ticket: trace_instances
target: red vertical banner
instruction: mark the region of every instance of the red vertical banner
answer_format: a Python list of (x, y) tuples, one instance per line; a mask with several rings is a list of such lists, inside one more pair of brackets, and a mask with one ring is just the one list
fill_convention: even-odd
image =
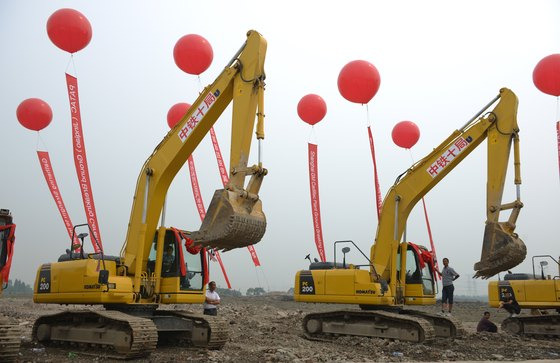
[(95, 252), (99, 252), (103, 250), (101, 238), (91, 185), (87, 160), (84, 139), (83, 135), (79, 100), (77, 78), (66, 73), (66, 80), (70, 106), (72, 127), (72, 137), (75, 166), (77, 174), (87, 221), (97, 242), (96, 244), (93, 239), (91, 239)]
[[(439, 270), (435, 248), (434, 241), (433, 243), (433, 238), (430, 225), (425, 202), (424, 198), (422, 198), (422, 200), (424, 212), (426, 222), (427, 230), (430, 242), (431, 247), (431, 251), (433, 258), (434, 263), (434, 267), (438, 270)], [(439, 279), (441, 279), (441, 275), (437, 275)]]
[[(200, 191), (196, 170), (193, 158), (191, 154), (188, 159), (189, 173), (194, 197), (197, 209), (199, 213), (201, 220), (203, 220), (205, 216), (205, 209), (204, 205)], [(227, 284), (228, 288), (232, 288), (220, 255), (218, 251), (214, 250), (213, 254), (215, 255), (218, 261), (222, 271)], [(213, 253), (210, 251), (211, 255)]]
[(66, 229), (70, 239), (72, 239), (73, 229), (73, 225), (71, 221), (68, 213), (66, 209), (61, 195), (58, 187), (48, 152), (42, 151), (37, 151), (37, 153), (40, 164), (45, 180), (53, 198), (61, 216)]
[[(222, 182), (224, 187), (226, 186), (229, 181), (229, 178), (227, 170), (225, 166), (217, 138), (213, 127), (210, 130), (210, 132), (212, 143), (215, 153), (219, 171)], [(254, 264), (256, 267), (260, 266), (260, 262), (257, 255), (255, 248), (250, 244), (247, 248), (248, 249)]]
[(556, 125), (557, 137), (557, 142), (558, 154), (559, 172), (559, 176), (560, 174), (560, 121), (557, 121)]
[(379, 221), (383, 201), (382, 200), (380, 188), (378, 180), (378, 177), (376, 161), (375, 155), (374, 142), (371, 130), (371, 126), (368, 126), (368, 133), (371, 151), (373, 161), (374, 171), (375, 192), (376, 194), (377, 216)]
[(310, 186), (312, 216), (314, 228), (314, 233), (315, 241), (321, 261), (325, 263), (326, 259), (322, 231), (320, 207), (317, 159), (317, 144), (308, 143), (309, 178)]

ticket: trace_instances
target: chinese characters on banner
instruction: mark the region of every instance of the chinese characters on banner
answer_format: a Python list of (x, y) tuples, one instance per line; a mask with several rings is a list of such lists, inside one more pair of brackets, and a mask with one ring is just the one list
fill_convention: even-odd
[(456, 140), (454, 144), (450, 146), (447, 150), (442, 153), (440, 157), (425, 170), (434, 178), (445, 169), (447, 165), (465, 149), (469, 142), (462, 137), (461, 137)]
[(370, 146), (372, 157), (374, 169), (374, 178), (376, 198), (377, 213), (378, 219), (379, 220), (382, 207), (382, 202), (383, 204), (379, 183), (378, 178), (376, 161), (375, 154), (374, 143), (372, 134), (371, 130), (371, 126), (368, 126), (368, 137), (369, 135)]
[[(200, 191), (193, 156), (192, 158), (192, 154), (188, 159), (188, 164), (190, 177), (192, 186), (193, 194), (195, 201), (201, 220), (204, 220), (205, 214), (205, 209)], [(226, 272), (220, 255), (218, 251), (209, 250), (210, 256), (214, 255), (217, 259), (227, 284), (228, 288), (231, 288), (230, 282)]]
[(77, 78), (66, 73), (67, 88), (70, 106), (72, 127), (72, 137), (75, 166), (77, 174), (85, 212), (88, 223), (95, 238), (91, 238), (95, 252), (99, 252), (103, 250), (101, 238), (99, 230), (97, 216), (94, 202), (89, 173), (83, 135), (78, 90)]
[(184, 143), (188, 137), (192, 132), (195, 128), (198, 123), (202, 120), (204, 116), (210, 109), (216, 100), (216, 96), (210, 92), (205, 96), (203, 103), (202, 102), (197, 109), (187, 121), (184, 127), (179, 130), (178, 135), (182, 142)]
[[(228, 173), (224, 163), (223, 159), (217, 138), (213, 127), (210, 130), (211, 138), (216, 157), (217, 162), (220, 175), (224, 188), (229, 181)], [(251, 245), (247, 246), (254, 264), (256, 267), (260, 266), (260, 262), (257, 255), (255, 248)]]
[[(70, 217), (66, 209), (61, 195), (58, 187), (52, 166), (48, 152), (42, 151), (37, 151), (37, 153), (41, 167), (45, 180), (53, 198), (61, 216), (66, 229), (70, 239), (72, 239), (73, 231), (73, 225), (70, 219)], [(76, 238), (74, 238), (74, 242), (78, 242)]]
[(324, 262), (326, 261), (322, 231), (320, 208), (318, 178), (317, 155), (317, 144), (308, 143), (309, 174), (312, 216), (313, 221), (315, 242), (319, 255), (321, 261)]

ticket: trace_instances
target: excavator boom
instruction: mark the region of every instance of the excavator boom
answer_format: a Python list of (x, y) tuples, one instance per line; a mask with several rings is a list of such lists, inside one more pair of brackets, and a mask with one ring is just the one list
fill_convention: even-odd
[[(190, 236), (197, 245), (224, 250), (242, 247), (259, 242), (265, 232), (266, 220), (258, 194), (259, 188), (266, 171), (260, 164), (252, 167), (247, 166), (257, 110), (262, 114), (264, 85), (264, 62), (267, 42), (257, 31), (249, 31), (245, 43), (213, 83), (205, 88), (186, 114), (159, 144), (145, 163), (138, 178), (127, 235), (122, 254), (128, 271), (139, 276), (145, 267), (164, 202), (171, 181), (229, 104), (233, 100), (230, 164), (230, 179), (225, 188), (216, 192), (200, 229)], [(257, 138), (264, 138), (262, 117), (258, 117)], [(246, 189), (244, 185), (246, 175), (252, 177)]]
[[(502, 88), (498, 96), (460, 129), (454, 132), (428, 155), (416, 163), (399, 177), (385, 197), (375, 242), (371, 249), (371, 260), (376, 274), (395, 284), (397, 271), (394, 267), (398, 245), (403, 233), (408, 216), (415, 204), (477, 147), (483, 140), (488, 139), (487, 196), (487, 218), (480, 261), (475, 264), (476, 276), (487, 278), (521, 263), (526, 256), (526, 247), (514, 232), (516, 219), (522, 206), (519, 189), (521, 182), (520, 173), (518, 128), (516, 115), (518, 103), (517, 97), (510, 89)], [(513, 143), (514, 149), (515, 182), (517, 189), (517, 199), (512, 203), (502, 205), (502, 199), (510, 152)], [(508, 222), (499, 222), (500, 211), (513, 209)], [(496, 100), (500, 101), (493, 110), (480, 117)]]

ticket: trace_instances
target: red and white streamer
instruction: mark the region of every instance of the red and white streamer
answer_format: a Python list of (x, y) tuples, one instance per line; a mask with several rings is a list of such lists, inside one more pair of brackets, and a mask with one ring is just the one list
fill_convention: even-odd
[[(193, 157), (191, 154), (188, 159), (189, 173), (194, 197), (197, 209), (199, 213), (202, 222), (204, 219), (206, 212), (200, 190)], [(215, 255), (218, 261), (227, 284), (228, 288), (232, 288), (220, 255), (218, 250), (209, 251), (211, 255)]]
[[(422, 200), (424, 212), (426, 223), (427, 229), (431, 247), (431, 252), (434, 266), (436, 271), (439, 271), (436, 252), (432, 234), (426, 206), (424, 198), (422, 198)], [(438, 274), (438, 278), (441, 279), (441, 275)]]
[(379, 184), (378, 177), (376, 161), (375, 155), (374, 142), (371, 129), (371, 126), (368, 126), (368, 134), (369, 138), (372, 157), (374, 169), (374, 178), (375, 186), (376, 200), (377, 212), (378, 220), (379, 220), (382, 207), (382, 203), (383, 203)]
[[(58, 209), (68, 234), (70, 239), (72, 239), (73, 231), (73, 225), (69, 215), (67, 211), (58, 187), (48, 152), (44, 151), (37, 151), (37, 153), (40, 164), (45, 180), (53, 198)], [(75, 237), (73, 241), (77, 243), (77, 239)]]
[[(224, 187), (226, 186), (229, 181), (229, 178), (227, 170), (225, 166), (217, 138), (213, 127), (210, 130), (210, 132), (212, 143), (215, 153), (219, 171), (222, 182)], [(246, 247), (249, 251), (254, 264), (256, 267), (260, 266), (260, 262), (255, 249), (254, 246), (250, 245)]]
[(78, 89), (77, 78), (66, 73), (66, 80), (71, 114), (74, 161), (86, 216), (89, 225), (97, 243), (95, 243), (93, 238), (91, 239), (95, 252), (99, 252), (103, 250), (102, 243), (90, 180), (84, 140), (82, 128)]
[(559, 177), (560, 175), (560, 121), (557, 121), (556, 125), (557, 137), (557, 141), (558, 155), (559, 173)]
[(311, 205), (315, 242), (321, 261), (325, 263), (326, 259), (322, 230), (320, 207), (318, 174), (317, 157), (317, 144), (308, 143), (309, 178), (310, 186)]

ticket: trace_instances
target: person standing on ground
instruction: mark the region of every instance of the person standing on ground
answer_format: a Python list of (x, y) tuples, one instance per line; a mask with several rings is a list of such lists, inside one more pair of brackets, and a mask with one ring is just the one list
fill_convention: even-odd
[(497, 331), (497, 327), (494, 323), (490, 321), (490, 312), (486, 311), (485, 311), (482, 318), (479, 322), (477, 326), (477, 332), (487, 332), (496, 333)]
[(208, 284), (208, 288), (206, 292), (206, 297), (205, 301), (203, 305), (204, 309), (204, 315), (210, 315), (217, 316), (217, 307), (220, 303), (220, 298), (218, 294), (215, 290), (216, 290), (216, 284), (213, 280)]
[(443, 289), (442, 290), (442, 312), (444, 315), (447, 308), (449, 315), (452, 311), (453, 301), (454, 288), (453, 281), (457, 279), (460, 275), (451, 267), (449, 267), (449, 258), (443, 258), (444, 267), (441, 272)]

